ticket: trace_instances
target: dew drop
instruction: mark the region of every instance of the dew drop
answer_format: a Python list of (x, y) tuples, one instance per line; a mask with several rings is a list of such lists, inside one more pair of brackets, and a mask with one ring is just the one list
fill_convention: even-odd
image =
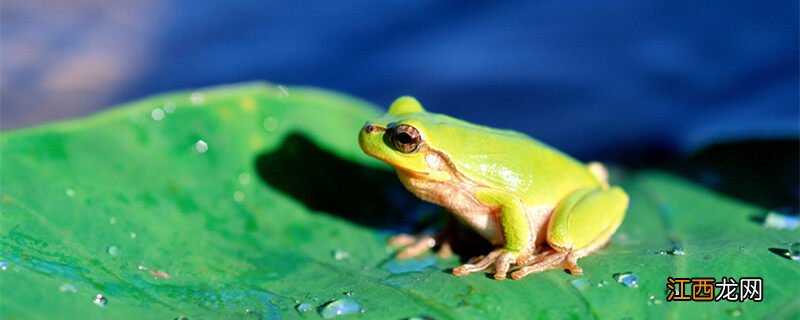
[(118, 256), (120, 252), (118, 247), (114, 245), (108, 247), (107, 251), (109, 255), (114, 256), (114, 257)]
[(651, 294), (650, 293), (648, 300), (648, 305), (658, 305), (662, 304), (662, 301), (658, 299), (655, 298), (655, 295)]
[(333, 254), (334, 259), (338, 261), (344, 260), (349, 258), (350, 256), (349, 252), (342, 250), (338, 250), (333, 251), (332, 256)]
[(264, 119), (262, 125), (266, 131), (272, 132), (278, 129), (278, 122), (276, 118), (271, 116)]
[(670, 254), (675, 255), (681, 255), (679, 256), (685, 255), (685, 253), (682, 247), (675, 247), (670, 253)]
[(282, 85), (278, 85), (277, 87), (278, 93), (278, 97), (288, 97), (289, 95), (289, 93), (288, 88)]
[(579, 279), (571, 280), (570, 283), (572, 286), (579, 290), (583, 290), (591, 286), (591, 285), (590, 281), (584, 278)]
[(151, 111), (151, 118), (156, 121), (161, 121), (165, 116), (165, 111), (160, 108), (156, 108)]
[(197, 152), (201, 153), (205, 153), (208, 149), (208, 144), (203, 140), (199, 140), (195, 143), (194, 147)]
[(131, 239), (135, 239), (137, 238), (137, 234), (134, 232), (133, 231), (130, 235)]
[(297, 305), (296, 304), (295, 309), (299, 312), (305, 312), (313, 310), (313, 306), (311, 304), (307, 303), (302, 303)]
[(189, 320), (189, 318), (185, 316), (181, 316), (174, 318), (174, 320)]
[(176, 104), (174, 102), (170, 101), (171, 102), (166, 102), (163, 106), (163, 110), (167, 113), (171, 113), (175, 111), (176, 108)]
[(245, 198), (245, 197), (244, 193), (240, 191), (236, 191), (235, 193), (234, 191), (233, 197), (236, 202), (242, 202)]
[(101, 294), (98, 294), (94, 297), (93, 302), (93, 303), (97, 305), (97, 306), (104, 307), (106, 306), (108, 302), (106, 298)]
[(633, 288), (638, 287), (638, 278), (634, 273), (630, 272), (624, 272), (626, 273), (622, 273), (614, 274), (613, 276), (616, 281), (621, 284), (627, 286), (625, 287)]
[(68, 283), (64, 283), (59, 286), (59, 291), (63, 293), (75, 293), (77, 292), (77, 288), (73, 285)]
[(197, 91), (194, 92), (190, 94), (190, 100), (192, 104), (197, 105), (201, 104), (205, 102), (205, 97), (201, 92)]
[(8, 268), (8, 263), (5, 261), (0, 261), (0, 271), (6, 271)]
[(69, 197), (74, 197), (76, 193), (76, 191), (75, 190), (71, 188), (67, 188), (65, 191), (65, 194)]
[(241, 183), (239, 184), (245, 185), (249, 184), (251, 180), (251, 178), (250, 174), (246, 172), (243, 172), (239, 175), (238, 180)]
[(736, 309), (732, 309), (728, 310), (728, 314), (733, 317), (737, 317), (741, 316), (742, 312), (741, 309), (737, 308)]
[(762, 225), (763, 227), (767, 228), (789, 230), (797, 229), (800, 225), (800, 215), (790, 214), (785, 214), (782, 212), (789, 212), (789, 209), (778, 209), (769, 212), (766, 217)]
[(789, 254), (789, 258), (796, 261), (800, 261), (800, 242), (795, 242), (789, 246), (788, 252)]
[(116, 218), (114, 217), (110, 217), (109, 219), (109, 223), (111, 224), (115, 224), (116, 222)]
[(319, 310), (319, 314), (326, 319), (330, 319), (335, 317), (361, 313), (362, 311), (360, 304), (353, 298), (348, 297), (346, 298), (338, 299), (327, 303)]

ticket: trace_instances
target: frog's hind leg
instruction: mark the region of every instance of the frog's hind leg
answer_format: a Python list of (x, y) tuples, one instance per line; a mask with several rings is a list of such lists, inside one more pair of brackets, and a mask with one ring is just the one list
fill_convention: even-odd
[(541, 252), (527, 262), (518, 270), (512, 273), (512, 278), (519, 279), (529, 274), (556, 268), (569, 270), (571, 274), (582, 274), (582, 269), (577, 265), (577, 260), (605, 246), (621, 223), (628, 205), (628, 196), (619, 187), (613, 187), (607, 190), (596, 188), (581, 189), (574, 192), (559, 204), (552, 215), (548, 225), (547, 242), (550, 248)]

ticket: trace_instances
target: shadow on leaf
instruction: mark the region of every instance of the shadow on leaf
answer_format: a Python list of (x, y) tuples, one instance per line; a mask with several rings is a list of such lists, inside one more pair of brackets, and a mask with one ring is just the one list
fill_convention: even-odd
[(772, 253), (786, 259), (790, 259), (791, 261), (791, 258), (789, 250), (782, 248), (769, 248), (768, 250)]
[(408, 232), (412, 224), (417, 221), (427, 212), (422, 202), (405, 190), (393, 172), (368, 167), (342, 158), (320, 147), (301, 134), (295, 133), (288, 136), (280, 148), (258, 156), (255, 162), (256, 169), (261, 179), (269, 185), (301, 202), (311, 210), (324, 212), (341, 217), (362, 225), (374, 228)]

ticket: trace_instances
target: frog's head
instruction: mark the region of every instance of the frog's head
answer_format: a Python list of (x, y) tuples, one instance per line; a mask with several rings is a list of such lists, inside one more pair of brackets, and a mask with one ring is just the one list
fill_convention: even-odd
[(430, 118), (437, 116), (426, 112), (415, 98), (408, 96), (404, 96), (397, 99), (391, 106), (388, 113), (381, 118), (368, 121), (360, 131), (359, 136), (359, 144), (365, 153), (389, 164), (399, 170), (429, 180), (444, 181), (450, 179), (450, 173), (446, 156), (441, 152), (433, 148), (426, 139), (430, 137), (427, 133), (435, 128), (428, 128), (431, 124)]

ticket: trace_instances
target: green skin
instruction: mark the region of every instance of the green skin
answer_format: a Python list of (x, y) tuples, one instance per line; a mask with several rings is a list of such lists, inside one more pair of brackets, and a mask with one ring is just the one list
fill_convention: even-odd
[[(574, 274), (583, 273), (576, 260), (593, 252), (605, 245), (623, 220), (628, 204), (628, 197), (622, 189), (607, 185), (605, 169), (598, 163), (586, 165), (553, 148), (520, 133), (480, 126), (440, 114), (427, 113), (413, 97), (402, 97), (394, 102), (385, 116), (368, 122), (360, 132), (359, 143), (364, 152), (393, 166), (407, 188), (422, 199), (444, 206), (460, 221), (470, 226), (498, 248), (473, 264), (469, 263), (454, 269), (453, 274), (462, 275), (482, 271), (495, 271), (495, 279), (505, 279), (509, 270), (516, 269), (511, 275), (514, 279), (549, 269), (567, 269)], [(430, 248), (434, 244), (431, 237), (421, 237), (412, 247), (414, 252), (402, 252), (405, 257), (425, 252), (420, 247)]]

